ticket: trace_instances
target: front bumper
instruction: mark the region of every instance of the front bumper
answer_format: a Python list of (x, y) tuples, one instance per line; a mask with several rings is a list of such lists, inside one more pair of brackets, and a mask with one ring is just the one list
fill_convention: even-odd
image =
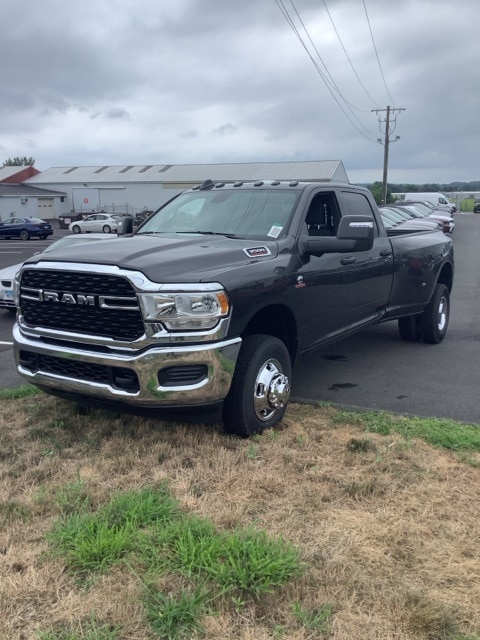
[(117, 403), (140, 408), (180, 408), (213, 404), (224, 399), (229, 391), (241, 343), (241, 338), (228, 339), (213, 343), (193, 345), (152, 347), (136, 353), (99, 353), (85, 345), (80, 348), (47, 342), (24, 335), (16, 323), (13, 329), (15, 359), (19, 374), (31, 383), (53, 393), (61, 391), (63, 395), (82, 396), (93, 400)]

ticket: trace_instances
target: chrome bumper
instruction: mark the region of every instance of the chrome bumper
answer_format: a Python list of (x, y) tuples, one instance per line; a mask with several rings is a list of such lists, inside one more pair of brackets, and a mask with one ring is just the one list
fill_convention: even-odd
[[(46, 345), (41, 340), (24, 335), (15, 323), (13, 330), (15, 359), (19, 374), (31, 383), (39, 386), (46, 390), (59, 391), (65, 394), (80, 395), (93, 400), (122, 403), (135, 407), (188, 407), (214, 403), (223, 400), (229, 391), (241, 343), (241, 337), (208, 344), (168, 347), (152, 347), (136, 354), (128, 353), (100, 353), (84, 348), (67, 347), (50, 342)], [(137, 389), (133, 391), (117, 386), (114, 382), (104, 383), (88, 379), (89, 367), (103, 369), (107, 372), (120, 370), (130, 372), (138, 381)], [(166, 369), (199, 366), (206, 375), (192, 383), (161, 385), (158, 374)], [(73, 374), (55, 373), (49, 363), (57, 364), (60, 372), (63, 362), (67, 370), (77, 369)], [(41, 364), (31, 365), (27, 363), (28, 358)], [(49, 366), (43, 367), (41, 363), (48, 359)]]

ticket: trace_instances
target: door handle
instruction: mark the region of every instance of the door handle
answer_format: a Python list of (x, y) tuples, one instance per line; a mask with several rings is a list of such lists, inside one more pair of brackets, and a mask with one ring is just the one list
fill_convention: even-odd
[(392, 255), (392, 250), (390, 249), (380, 250), (380, 256), (383, 257), (388, 257)]
[(352, 256), (348, 257), (345, 257), (340, 260), (340, 263), (343, 265), (348, 265), (353, 264), (356, 262), (356, 258)]

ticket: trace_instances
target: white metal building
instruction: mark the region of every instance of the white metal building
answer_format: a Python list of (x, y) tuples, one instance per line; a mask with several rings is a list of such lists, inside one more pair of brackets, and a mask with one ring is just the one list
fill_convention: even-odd
[(225, 182), (267, 180), (291, 180), (321, 182), (349, 182), (342, 162), (338, 160), (297, 162), (208, 164), (155, 165), (89, 166), (53, 167), (25, 180), (23, 184), (62, 192), (66, 194), (63, 213), (72, 211), (79, 212), (105, 211), (110, 212), (123, 212), (133, 214), (146, 210), (155, 210), (163, 203), (181, 191), (201, 183), (208, 178), (216, 182)]
[(12, 216), (19, 217), (29, 217), (40, 218), (45, 220), (58, 218), (59, 215), (65, 211), (67, 196), (66, 192), (60, 192), (49, 189), (40, 188), (23, 184), (13, 184), (0, 182), (0, 220), (4, 220)]

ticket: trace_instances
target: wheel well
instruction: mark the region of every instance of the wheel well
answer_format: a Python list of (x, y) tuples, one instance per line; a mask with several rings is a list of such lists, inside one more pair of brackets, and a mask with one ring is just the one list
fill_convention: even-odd
[(289, 352), (292, 364), (292, 366), (296, 359), (298, 344), (298, 339), (296, 323), (293, 314), (288, 308), (281, 305), (272, 305), (258, 311), (250, 320), (242, 334), (242, 338), (254, 334), (266, 334), (277, 338), (285, 344)]
[(450, 292), (451, 292), (453, 284), (453, 269), (452, 265), (448, 263), (444, 265), (440, 273), (437, 283), (441, 284), (445, 284)]

